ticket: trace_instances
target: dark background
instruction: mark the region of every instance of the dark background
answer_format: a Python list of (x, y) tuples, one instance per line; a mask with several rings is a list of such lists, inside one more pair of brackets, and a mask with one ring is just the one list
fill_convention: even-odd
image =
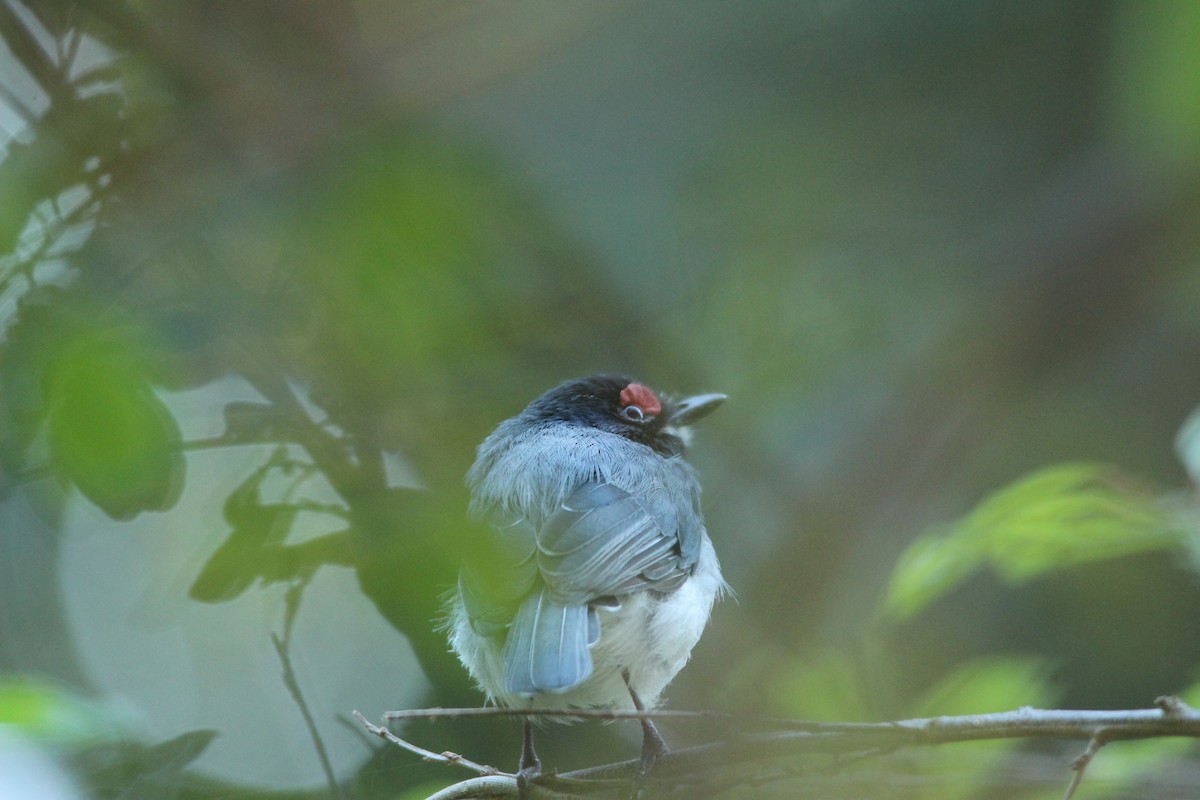
[[(1200, 661), (1187, 474), (1173, 443), (1200, 393), (1200, 6), (1189, 2), (761, 2), (751, 3), (177, 2), (83, 3), (2, 0), (0, 17), (0, 797), (421, 797), (461, 776), (365, 739), (349, 712), (482, 702), (435, 628), (442, 594), (454, 583), (465, 501), (461, 478), (486, 432), (552, 384), (598, 370), (624, 370), (663, 392), (724, 391), (731, 399), (701, 430), (692, 457), (704, 476), (707, 522), (733, 591), (670, 693), (669, 706), (849, 720), (1005, 710), (1019, 706), (1148, 707), (1156, 695), (1188, 690)], [(1005, 750), (888, 767), (935, 777), (885, 788), (899, 797), (1060, 796), (1073, 749)], [(1191, 796), (1198, 782), (1181, 743), (1100, 757), (1095, 792)], [(518, 745), (511, 720), (408, 725), (407, 738), (511, 769)], [(544, 735), (546, 762), (565, 770), (634, 756), (636, 727), (587, 725)], [(1014, 482), (1066, 463), (1088, 463), (1086, 488), (1002, 494)], [(954, 543), (929, 572), (896, 564), (921, 535)], [(671, 742), (699, 741), (723, 732), (672, 726)], [(792, 797), (804, 776), (753, 790)], [(992, 499), (998, 520), (970, 513)]]

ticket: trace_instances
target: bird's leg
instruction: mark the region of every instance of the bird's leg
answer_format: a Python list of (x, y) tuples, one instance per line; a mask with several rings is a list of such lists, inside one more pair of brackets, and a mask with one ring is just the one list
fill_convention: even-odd
[(519, 795), (524, 798), (528, 784), (541, 775), (541, 764), (534, 747), (534, 730), (532, 722), (527, 717), (523, 722), (523, 740), (518, 772), (517, 776)]
[[(638, 796), (641, 788), (657, 760), (669, 751), (665, 741), (650, 718), (640, 718), (643, 734), (643, 738), (641, 762), (634, 778), (633, 798)], [(640, 712), (644, 712), (646, 708), (637, 693), (630, 684), (630, 678), (628, 670), (623, 670), (622, 674), (635, 709)]]

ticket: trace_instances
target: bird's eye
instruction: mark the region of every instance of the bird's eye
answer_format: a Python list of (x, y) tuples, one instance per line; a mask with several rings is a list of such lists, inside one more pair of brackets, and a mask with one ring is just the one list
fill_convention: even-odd
[(626, 419), (630, 421), (640, 423), (646, 421), (646, 416), (643, 410), (639, 407), (635, 405), (629, 405), (622, 408), (620, 414)]

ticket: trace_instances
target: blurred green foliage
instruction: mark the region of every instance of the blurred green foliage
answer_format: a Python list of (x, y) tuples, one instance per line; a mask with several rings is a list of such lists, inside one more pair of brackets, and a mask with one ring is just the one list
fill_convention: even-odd
[(1151, 151), (1151, 157), (1165, 161), (1168, 166), (1194, 169), (1200, 157), (1200, 138), (1196, 134), (1200, 126), (1200, 86), (1188, 77), (1200, 71), (1200, 60), (1195, 45), (1200, 36), (1200, 11), (1194, 3), (1176, 1), (1163, 4), (1147, 15), (1134, 5), (1122, 9), (1122, 36), (1116, 43), (1120, 68), (1113, 73), (1114, 93), (1112, 112), (1118, 132)]
[(1091, 561), (1112, 559), (1149, 551), (1180, 548), (1184, 538), (1165, 503), (1106, 465), (1067, 464), (1041, 470), (991, 495), (968, 516), (950, 528), (922, 536), (911, 545), (896, 566), (883, 605), (884, 614), (902, 619), (910, 617), (981, 569), (990, 568), (1007, 581), (1015, 583)]
[(131, 323), (105, 317), (56, 287), (41, 287), (21, 295), (0, 362), (8, 438), (5, 449), (11, 468), (21, 469), (24, 455), (44, 426), (48, 453), (60, 474), (113, 519), (129, 519), (144, 511), (170, 509), (178, 499), (184, 482), (185, 466), (178, 424), (163, 402), (153, 393), (154, 363)]
[(0, 733), (15, 734), (40, 742), (48, 742), (57, 745), (91, 746), (119, 739), (128, 734), (127, 720), (123, 720), (110, 708), (106, 708), (66, 686), (34, 676), (2, 676), (0, 680)]

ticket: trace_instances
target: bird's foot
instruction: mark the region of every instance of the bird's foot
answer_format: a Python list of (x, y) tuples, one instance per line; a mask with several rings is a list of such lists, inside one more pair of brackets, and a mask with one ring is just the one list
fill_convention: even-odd
[[(651, 719), (643, 717), (640, 721), (643, 732), (643, 740), (640, 764), (635, 772), (631, 789), (631, 800), (638, 800), (646, 781), (658, 760), (669, 751), (668, 746)], [(629, 672), (627, 670), (622, 673), (632, 700), (636, 710), (644, 712), (646, 709), (638, 694), (630, 684)]]
[(541, 768), (539, 764), (529, 768), (523, 767), (517, 771), (516, 775), (518, 794), (518, 798), (528, 798), (531, 784), (541, 776)]
[(634, 774), (630, 796), (630, 800), (637, 800), (641, 797), (644, 786), (658, 760), (669, 751), (666, 743), (653, 725), (649, 724), (644, 730), (643, 743), (640, 763)]
[(527, 720), (523, 723), (523, 737), (522, 748), (518, 770), (516, 774), (519, 798), (527, 798), (530, 784), (542, 775), (542, 766), (534, 747), (533, 724)]

